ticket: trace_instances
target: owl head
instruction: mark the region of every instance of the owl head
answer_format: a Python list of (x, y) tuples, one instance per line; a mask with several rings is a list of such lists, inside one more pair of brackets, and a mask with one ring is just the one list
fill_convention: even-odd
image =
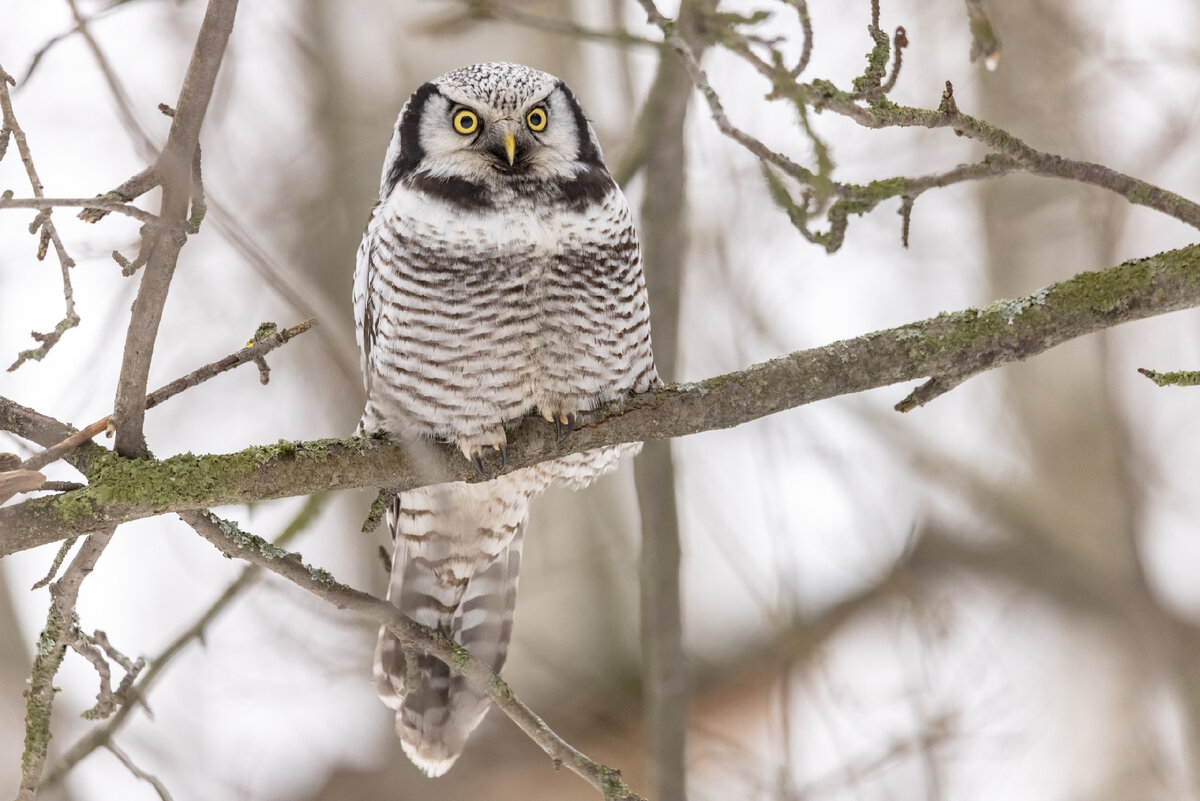
[(558, 77), (518, 64), (492, 62), (459, 68), (419, 87), (402, 108), (385, 162), (381, 183), (381, 197), (385, 199), (400, 185), (457, 205), (478, 208), (492, 203), (497, 194), (533, 193), (559, 195), (569, 201), (605, 193), (612, 185), (596, 137), (574, 95)]

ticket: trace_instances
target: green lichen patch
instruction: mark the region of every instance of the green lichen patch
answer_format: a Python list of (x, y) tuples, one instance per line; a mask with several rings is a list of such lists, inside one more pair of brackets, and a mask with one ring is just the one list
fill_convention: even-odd
[(333, 575), (326, 569), (306, 564), (305, 566), (313, 579), (320, 583), (328, 585), (332, 585), (337, 583)]
[(1161, 372), (1145, 369), (1139, 369), (1139, 372), (1149, 378), (1159, 387), (1172, 386), (1200, 386), (1200, 371), (1181, 371)]
[(213, 521), (232, 544), (241, 550), (257, 552), (265, 558), (271, 560), (278, 560), (283, 559), (291, 555), (289, 551), (271, 543), (261, 537), (242, 530), (235, 522), (213, 516)]
[(1045, 291), (1044, 302), (1055, 312), (1067, 314), (1077, 314), (1085, 312), (1113, 313), (1129, 307), (1130, 300), (1144, 296), (1159, 271), (1159, 266), (1153, 258), (1127, 262), (1117, 267), (1098, 272), (1082, 273)]

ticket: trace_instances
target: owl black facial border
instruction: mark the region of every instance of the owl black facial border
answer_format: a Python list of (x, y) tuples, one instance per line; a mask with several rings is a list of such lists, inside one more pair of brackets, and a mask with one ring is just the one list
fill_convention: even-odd
[[(459, 177), (432, 174), (420, 168), (426, 153), (420, 142), (421, 119), (434, 95), (444, 96), (435, 83), (427, 82), (419, 87), (409, 99), (397, 125), (400, 146), (394, 162), (389, 167), (383, 189), (385, 198), (400, 182), (431, 197), (463, 210), (479, 211), (494, 207), (492, 193), (486, 184)], [(550, 199), (558, 200), (574, 210), (581, 210), (591, 204), (601, 202), (616, 186), (605, 165), (599, 149), (592, 136), (587, 118), (571, 90), (560, 79), (551, 92), (561, 92), (569, 107), (577, 135), (576, 159), (580, 170), (569, 178), (533, 181), (517, 172), (512, 175), (517, 191), (535, 191)]]
[(420, 143), (419, 126), (421, 115), (428, 99), (431, 95), (440, 93), (434, 83), (428, 82), (419, 87), (410, 98), (398, 124), (400, 139), (399, 153), (389, 169), (384, 188), (384, 196), (391, 193), (401, 178), (415, 170), (425, 155)]

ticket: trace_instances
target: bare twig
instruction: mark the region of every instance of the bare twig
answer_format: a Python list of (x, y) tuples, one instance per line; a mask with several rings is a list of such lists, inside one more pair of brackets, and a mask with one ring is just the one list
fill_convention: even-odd
[(156, 232), (132, 311), (114, 406), (115, 450), (123, 456), (139, 456), (146, 452), (142, 431), (145, 410), (144, 401), (150, 364), (164, 304), (180, 251), (186, 239), (182, 226), (187, 222), (189, 205), (193, 195), (192, 178), (198, 138), (236, 14), (238, 0), (210, 0), (178, 99), (167, 142), (155, 166), (164, 185), (159, 218), (171, 229)]
[(132, 762), (131, 758), (112, 741), (105, 743), (105, 748), (115, 755), (121, 763), (136, 777), (151, 784), (162, 801), (173, 801), (171, 796), (162, 782), (156, 777), (143, 771)]
[(533, 14), (517, 6), (488, 0), (463, 0), (464, 10), (423, 26), (423, 32), (430, 35), (461, 34), (465, 24), (480, 21), (492, 21), (510, 24), (569, 37), (576, 40), (608, 42), (623, 45), (633, 45), (661, 47), (661, 43), (633, 34), (620, 28), (601, 30), (582, 25), (571, 20)]
[(93, 665), (99, 677), (99, 687), (96, 700), (96, 705), (82, 714), (85, 719), (103, 719), (111, 716), (116, 706), (111, 686), (111, 669), (100, 648), (81, 630), (76, 627), (74, 637), (69, 643), (69, 647)]
[(58, 207), (96, 207), (94, 208), (84, 208), (84, 212), (94, 211), (101, 212), (115, 211), (148, 224), (158, 223), (158, 216), (126, 203), (128, 199), (111, 194), (94, 198), (47, 198), (43, 197), (23, 198), (4, 196), (0, 197), (0, 209), (11, 208), (48, 209)]
[(689, 45), (677, 32), (675, 23), (662, 15), (651, 0), (638, 0), (651, 22), (662, 29), (666, 42), (676, 50), (689, 76), (708, 104), (711, 116), (723, 133), (736, 141), (759, 158), (778, 167), (793, 177), (806, 183), (812, 183), (816, 177), (814, 173), (781, 154), (771, 150), (764, 144), (735, 126), (730, 121), (717, 95)]
[(813, 28), (806, 0), (787, 0), (788, 4), (795, 8), (801, 24), (803, 36), (802, 50), (796, 66), (790, 71), (790, 75), (795, 78), (802, 74), (807, 67), (811, 57), (813, 46)]
[[(839, 90), (830, 81), (797, 82), (787, 69), (773, 65), (754, 55), (746, 39), (732, 29), (719, 39), (721, 44), (737, 54), (772, 83), (771, 97), (791, 100), (803, 114), (806, 108), (828, 109), (869, 128), (902, 127), (951, 128), (957, 134), (981, 142), (993, 152), (979, 164), (920, 178), (892, 178), (861, 186), (835, 183), (771, 149), (730, 122), (718, 96), (687, 43), (677, 34), (676, 23), (661, 14), (652, 0), (638, 0), (652, 24), (658, 26), (685, 66), (693, 83), (705, 98), (718, 129), (765, 162), (819, 194), (833, 193), (841, 202), (835, 202), (829, 212), (831, 232), (818, 235), (799, 225), (804, 236), (832, 251), (841, 246), (847, 214), (860, 214), (889, 197), (916, 197), (910, 190), (910, 184), (928, 184), (926, 188), (1020, 172), (1067, 179), (1105, 188), (1138, 205), (1144, 205), (1200, 229), (1200, 204), (1102, 165), (1067, 158), (1034, 149), (1010, 133), (957, 110), (949, 82), (940, 107), (934, 110), (874, 102), (860, 103), (865, 90), (876, 100), (870, 79), (858, 94)], [(890, 84), (894, 78), (899, 61), (897, 48)], [(793, 222), (806, 221), (808, 215), (793, 216)]]
[[(318, 324), (314, 318), (282, 331), (275, 331), (262, 338), (256, 336), (253, 343), (219, 360), (204, 366), (148, 394), (145, 399), (145, 409), (151, 409), (189, 388), (196, 386), (219, 374), (251, 361), (262, 362), (261, 371), (265, 365), (265, 355)], [(42, 452), (32, 456), (21, 465), (28, 470), (37, 469), (58, 459), (75, 448), (107, 429), (112, 416), (105, 416)]]
[(54, 579), (58, 572), (66, 556), (77, 540), (77, 537), (72, 537), (63, 541), (52, 562), (52, 564), (47, 573), (44, 577), (32, 585), (31, 590), (36, 590), (49, 585)]
[[(61, 271), (65, 309), (64, 317), (50, 333), (32, 332), (33, 338), (40, 343), (40, 347), (20, 352), (15, 362), (7, 369), (11, 372), (28, 360), (41, 360), (59, 340), (65, 332), (78, 325), (80, 317), (76, 313), (69, 271), (76, 264), (67, 252), (50, 217), (50, 208), (46, 207), (40, 211), (30, 229), (30, 233), (41, 233), (37, 256), (39, 261), (45, 257), (49, 244), (53, 244)], [(15, 80), (0, 66), (0, 158), (2, 158), (10, 137), (15, 141), (35, 199), (43, 199), (44, 188), (36, 171), (24, 131), (20, 127), (15, 116), (8, 87), (15, 84)]]

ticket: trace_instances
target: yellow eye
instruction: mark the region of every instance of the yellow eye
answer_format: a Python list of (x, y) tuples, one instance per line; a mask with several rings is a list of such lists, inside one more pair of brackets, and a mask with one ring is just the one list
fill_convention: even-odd
[(527, 122), (528, 126), (532, 131), (539, 132), (546, 128), (548, 121), (548, 115), (544, 108), (539, 106), (532, 109), (527, 115)]
[(477, 130), (479, 123), (477, 116), (471, 110), (463, 109), (455, 113), (453, 119), (453, 125), (455, 130), (459, 133), (465, 135), (473, 133)]

